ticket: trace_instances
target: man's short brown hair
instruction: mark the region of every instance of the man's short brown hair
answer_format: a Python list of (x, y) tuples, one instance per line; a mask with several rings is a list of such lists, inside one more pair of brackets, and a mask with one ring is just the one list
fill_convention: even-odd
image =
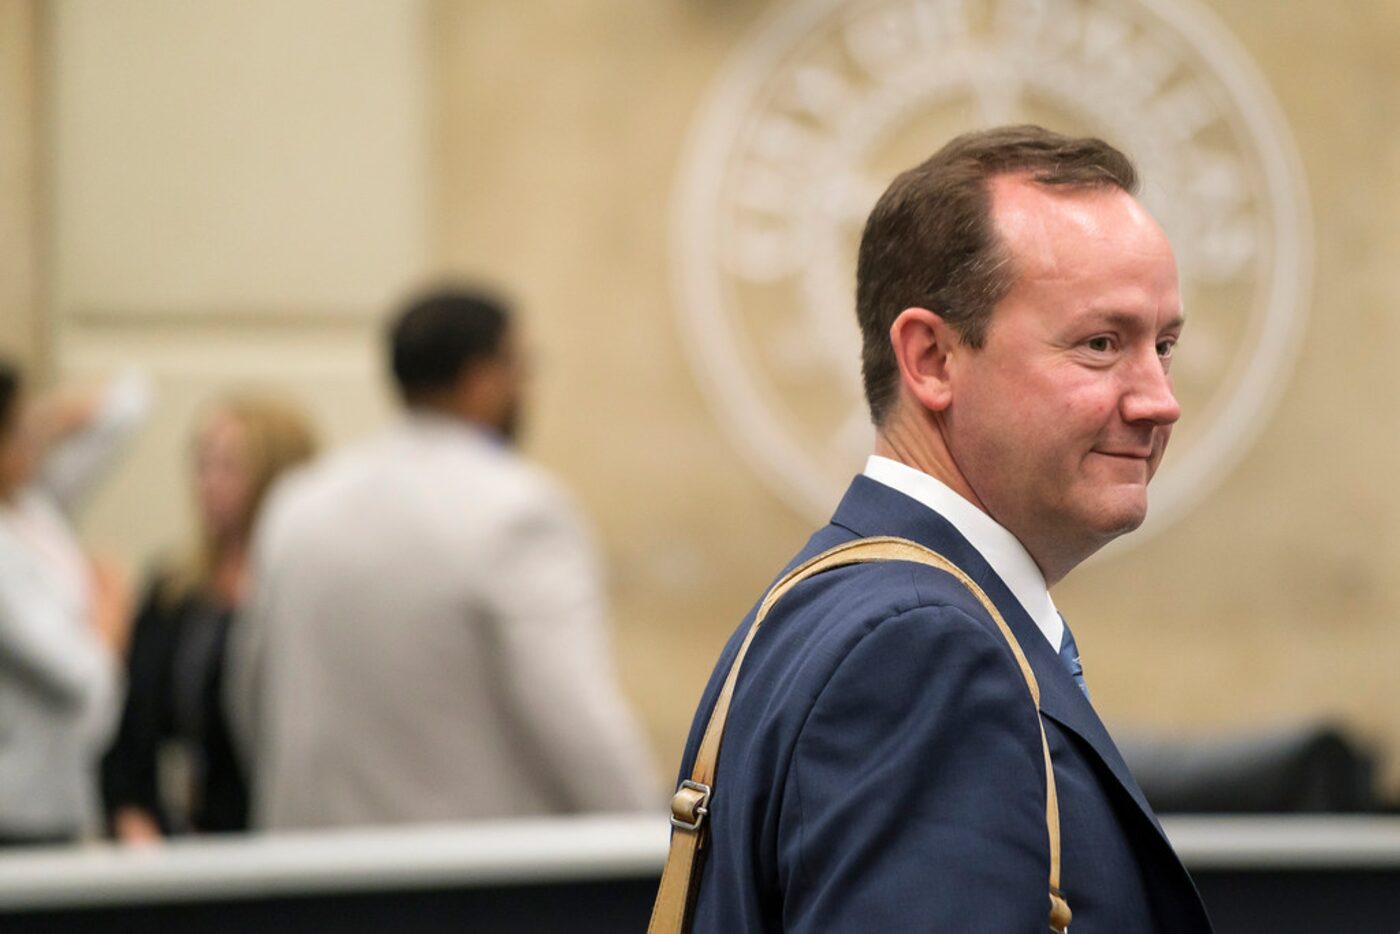
[(1099, 138), (1070, 138), (1031, 124), (966, 133), (953, 139), (922, 164), (899, 175), (884, 192), (866, 222), (859, 249), (856, 303), (863, 344), (862, 367), (865, 391), (873, 422), (880, 425), (897, 394), (899, 375), (888, 331), (905, 308), (922, 307), (936, 312), (973, 348), (982, 346), (993, 309), (1014, 282), (1010, 258), (997, 236), (991, 219), (990, 179), (999, 175), (1024, 173), (1041, 185), (1071, 187), (1116, 187), (1133, 194), (1137, 186), (1136, 171), (1127, 156)]

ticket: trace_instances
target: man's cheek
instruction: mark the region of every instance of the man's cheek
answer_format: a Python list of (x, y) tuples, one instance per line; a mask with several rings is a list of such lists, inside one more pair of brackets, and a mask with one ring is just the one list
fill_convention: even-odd
[(1163, 457), (1171, 435), (1171, 426), (1164, 426), (1157, 429), (1154, 435), (1154, 451), (1149, 463), (1149, 478), (1154, 474)]

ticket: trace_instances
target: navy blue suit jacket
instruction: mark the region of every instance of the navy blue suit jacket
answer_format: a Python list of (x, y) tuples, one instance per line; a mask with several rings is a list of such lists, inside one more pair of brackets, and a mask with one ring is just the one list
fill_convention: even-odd
[[(1042, 934), (1047, 930), (1049, 861), (1043, 755), (1034, 710), (1017, 663), (985, 610), (961, 584), (944, 572), (905, 561), (830, 570), (799, 585), (775, 606), (758, 633), (739, 678), (717, 767), (706, 860), (695, 916), (695, 932), (969, 932)], [(1209, 921), (1194, 887), (1096, 713), (1035, 624), (981, 556), (943, 518), (904, 494), (857, 476), (830, 524), (816, 533), (792, 565), (855, 537), (904, 536), (942, 553), (977, 581), (1005, 617), (1036, 674), (1058, 790), (1062, 833), (1062, 885), (1073, 913), (1073, 934), (1210, 931)], [(728, 643), (704, 694), (687, 745), (681, 776), (687, 778), (710, 710), (753, 613)]]

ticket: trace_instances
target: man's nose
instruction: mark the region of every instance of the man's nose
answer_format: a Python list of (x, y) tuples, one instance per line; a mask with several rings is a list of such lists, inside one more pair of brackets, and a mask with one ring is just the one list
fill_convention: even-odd
[(1123, 419), (1128, 422), (1148, 423), (1156, 425), (1171, 425), (1179, 419), (1181, 411), (1173, 391), (1171, 381), (1163, 361), (1154, 350), (1140, 361), (1134, 361), (1121, 404)]

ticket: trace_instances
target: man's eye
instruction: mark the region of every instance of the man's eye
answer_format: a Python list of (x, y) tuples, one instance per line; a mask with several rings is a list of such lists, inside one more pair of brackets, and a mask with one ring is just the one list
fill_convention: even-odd
[(1085, 345), (1092, 351), (1098, 353), (1109, 352), (1112, 348), (1112, 339), (1106, 336), (1090, 338)]
[(1165, 359), (1169, 359), (1173, 356), (1175, 347), (1175, 341), (1169, 340), (1158, 341), (1156, 347), (1159, 357)]

